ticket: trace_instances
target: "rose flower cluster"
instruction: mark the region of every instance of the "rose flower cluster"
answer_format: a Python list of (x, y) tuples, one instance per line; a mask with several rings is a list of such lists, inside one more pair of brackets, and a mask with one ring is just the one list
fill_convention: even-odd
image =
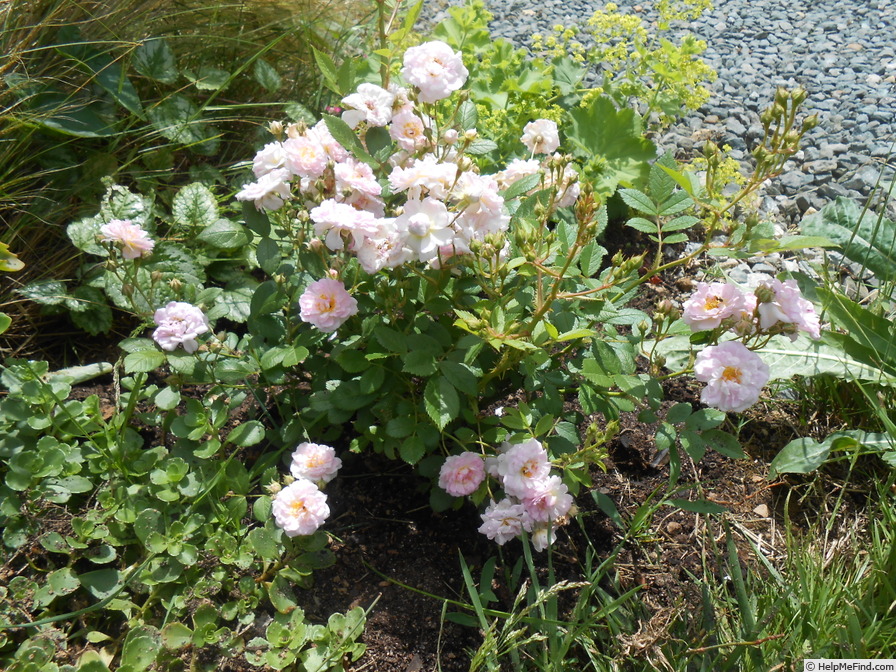
[(550, 544), (558, 527), (565, 522), (573, 503), (573, 498), (559, 476), (551, 474), (551, 464), (546, 451), (538, 440), (531, 439), (523, 443), (513, 445), (505, 443), (496, 457), (483, 458), (475, 453), (467, 452), (447, 458), (440, 471), (439, 486), (453, 496), (470, 495), (476, 491), (488, 475), (498, 482), (505, 495), (499, 502), (492, 501), (482, 515), (483, 523), (478, 530), (501, 545), (525, 532), (529, 533), (533, 547), (541, 552)]
[(326, 496), (320, 488), (332, 480), (342, 465), (340, 458), (336, 457), (334, 449), (329, 446), (307, 442), (302, 442), (293, 453), (290, 468), (290, 473), (293, 480), (286, 486), (278, 489), (273, 499), (272, 510), (276, 524), (290, 537), (312, 535), (324, 522), (330, 514)]
[[(743, 339), (784, 334), (795, 340), (799, 331), (803, 331), (817, 341), (820, 337), (820, 321), (812, 303), (803, 297), (795, 281), (773, 279), (756, 288), (753, 292), (745, 293), (731, 283), (698, 283), (697, 290), (683, 305), (682, 319), (695, 331), (730, 330)], [(695, 378), (707, 384), (701, 394), (701, 402), (724, 411), (743, 411), (758, 401), (761, 390), (768, 380), (770, 372), (764, 361), (741, 342), (733, 340), (704, 348), (695, 358)]]
[[(277, 210), (293, 200), (306, 212), (314, 233), (329, 252), (350, 252), (368, 274), (414, 262), (438, 268), (463, 263), (464, 256), (482, 252), (483, 242), (490, 239), (495, 255), (507, 250), (503, 238), (511, 220), (500, 192), (527, 175), (542, 174), (542, 186), (557, 189), (556, 207), (572, 206), (580, 191), (575, 170), (551, 155), (541, 162), (531, 157), (536, 154), (549, 154), (559, 147), (559, 133), (553, 120), (538, 120), (528, 125), (521, 139), (531, 154), (528, 160), (515, 159), (503, 171), (483, 176), (464, 152), (479, 137), (474, 129), (462, 130), (438, 125), (435, 104), (463, 87), (468, 75), (460, 54), (441, 41), (433, 41), (406, 50), (401, 73), (409, 88), (393, 85), (388, 89), (366, 82), (342, 100), (342, 118), (365, 147), (372, 128), (381, 137), (386, 130), (395, 148), (382, 175), (337, 142), (323, 120), (310, 128), (298, 123), (287, 126), (284, 139), (268, 144), (253, 158), (254, 183), (246, 184), (236, 197), (263, 210)], [(311, 283), (301, 300), (301, 318), (329, 334), (358, 310), (336, 277)], [(385, 183), (390, 196), (383, 196)]]

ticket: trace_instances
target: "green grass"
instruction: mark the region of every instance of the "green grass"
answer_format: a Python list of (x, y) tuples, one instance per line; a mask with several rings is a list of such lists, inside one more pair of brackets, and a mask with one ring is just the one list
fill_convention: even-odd
[[(313, 62), (312, 46), (336, 57), (351, 55), (363, 47), (366, 8), (343, 0), (309, 0), (293, 4), (274, 0), (217, 4), (193, 0), (175, 5), (163, 1), (83, 2), (72, 0), (12, 1), (0, 7), (0, 49), (7, 56), (0, 63), (0, 73), (6, 84), (0, 92), (0, 238), (27, 266), (19, 274), (7, 276), (0, 290), (0, 309), (14, 317), (11, 329), (0, 338), (0, 355), (35, 355), (70, 330), (66, 320), (47, 315), (14, 293), (17, 288), (42, 278), (75, 279), (81, 261), (65, 235), (65, 225), (79, 217), (93, 214), (104, 191), (104, 177), (169, 200), (177, 186), (210, 175), (224, 193), (236, 189), (233, 164), (252, 156), (257, 145), (267, 140), (267, 123), (319, 108), (329, 102)], [(161, 78), (149, 76), (139, 62), (141, 45), (150, 38), (164, 39), (176, 59), (176, 66)], [(179, 100), (192, 107), (183, 117), (202, 142), (172, 139), (172, 132), (157, 118)]]

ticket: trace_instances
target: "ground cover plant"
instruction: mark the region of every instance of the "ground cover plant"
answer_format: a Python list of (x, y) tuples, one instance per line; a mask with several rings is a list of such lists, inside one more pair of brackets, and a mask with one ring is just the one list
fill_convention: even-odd
[[(376, 642), (365, 628), (385, 606), (367, 589), (339, 605), (340, 568), (390, 582), (435, 607), (440, 628), (462, 643), (436, 662), (444, 669), (769, 669), (848, 646), (859, 657), (887, 654), (891, 646), (893, 536), (885, 523), (863, 526), (872, 548), (862, 565), (846, 550), (832, 560), (824, 536), (847, 515), (892, 521), (893, 417), (875, 401), (892, 398), (892, 223), (845, 202), (833, 203), (795, 235), (780, 237), (750, 209), (760, 185), (779, 174), (815, 121), (799, 112), (806, 91), (780, 89), (765, 111), (751, 175), (734, 174), (723, 149), (709, 142), (689, 165), (657, 151), (649, 129), (700, 101), (700, 45), (691, 39), (649, 48), (646, 32), (619, 43), (625, 19), (610, 5), (590, 23), (593, 45), (575, 47), (564, 30), (539, 57), (490, 36), (482, 3), (458, 8), (426, 38), (413, 30), (422, 5), (377, 3), (365, 57), (338, 60), (320, 48), (311, 52), (324, 89), (315, 106), (267, 121), (230, 170), (197, 167), (160, 194), (154, 182), (111, 175), (99, 183), (95, 203), (64, 227), (76, 263), (68, 276), (25, 282), (18, 293), (96, 335), (126, 325), (109, 358), (52, 371), (48, 361), (10, 357), (2, 368), (0, 409), (4, 562), (0, 606), (0, 655), (9, 670), (284, 669), (394, 669), (364, 650)], [(788, 549), (819, 533), (806, 555), (777, 558), (738, 516), (765, 487), (719, 489), (755, 447), (777, 390), (801, 391), (805, 399), (851, 385), (867, 399), (864, 422), (789, 433), (767, 459), (775, 485), (831, 510), (830, 518), (802, 531), (790, 494), (780, 501)], [(455, 595), (393, 577), (364, 560), (362, 508), (397, 496), (452, 524)], [(877, 303), (861, 305), (823, 275), (780, 274), (752, 288), (694, 274), (694, 262), (799, 250), (831, 246), (866, 265), (880, 281)], [(682, 548), (681, 569), (698, 596), (681, 593), (657, 610), (642, 574), (664, 563), (664, 541)], [(156, 125), (161, 137), (199, 153), (218, 136), (191, 122)], [(134, 55), (137, 72), (158, 82), (172, 54), (152, 39)], [(856, 473), (879, 480), (861, 508), (844, 494)], [(405, 491), (375, 485), (365, 470), (401, 475)], [(682, 18), (701, 3), (664, 3), (667, 20)], [(676, 539), (685, 523), (699, 540), (699, 554)], [(657, 290), (674, 278), (691, 288), (674, 297)], [(607, 66), (601, 83), (589, 81), (587, 60)], [(827, 477), (839, 482), (839, 495), (818, 494)], [(158, 106), (192, 104), (174, 93)], [(389, 550), (418, 562), (413, 546)], [(111, 381), (98, 391), (80, 385), (95, 379)], [(259, 84), (279, 74), (256, 67)]]

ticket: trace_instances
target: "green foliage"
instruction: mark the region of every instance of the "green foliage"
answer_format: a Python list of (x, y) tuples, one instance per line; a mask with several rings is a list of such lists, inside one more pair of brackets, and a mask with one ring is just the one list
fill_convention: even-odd
[(657, 4), (660, 20), (654, 33), (635, 14), (623, 13), (615, 3), (608, 3), (593, 14), (583, 26), (554, 25), (552, 35), (533, 34), (533, 48), (536, 52), (552, 58), (554, 63), (566, 60), (573, 63), (587, 63), (604, 75), (601, 83), (588, 96), (607, 95), (619, 106), (635, 108), (647, 123), (667, 125), (690, 110), (696, 110), (709, 99), (710, 94), (704, 83), (715, 81), (716, 73), (698, 58), (706, 48), (705, 42), (686, 32), (677, 43), (663, 36), (668, 33), (672, 21), (698, 17), (710, 4), (707, 0), (687, 0), (683, 2), (667, 0)]
[(851, 199), (839, 197), (819, 211), (805, 218), (801, 223), (801, 230), (805, 235), (826, 237), (838, 245), (844, 257), (870, 271), (882, 282), (896, 282), (896, 224), (882, 216), (876, 216), (862, 208)]

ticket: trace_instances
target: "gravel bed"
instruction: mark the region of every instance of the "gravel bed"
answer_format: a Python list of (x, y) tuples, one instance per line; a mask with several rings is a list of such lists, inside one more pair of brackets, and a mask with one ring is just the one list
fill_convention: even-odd
[[(788, 170), (765, 190), (788, 220), (795, 221), (810, 208), (817, 209), (840, 195), (863, 201), (870, 197), (882, 173), (885, 187), (894, 176), (896, 151), (896, 1), (887, 0), (716, 0), (715, 6), (693, 22), (678, 26), (672, 31), (689, 31), (708, 44), (702, 59), (719, 73), (718, 80), (709, 87), (714, 94), (707, 104), (668, 130), (660, 142), (661, 146), (686, 150), (698, 148), (706, 134), (732, 147), (734, 157), (749, 163), (749, 151), (763, 135), (757, 114), (772, 101), (776, 86), (804, 86), (810, 95), (802, 108), (806, 114), (818, 113), (820, 124), (805, 137), (802, 151), (787, 165)], [(527, 47), (532, 33), (548, 33), (554, 24), (583, 24), (600, 3), (566, 0), (487, 0), (486, 4), (495, 17), (490, 27), (493, 35)], [(651, 0), (616, 0), (622, 10), (636, 12), (650, 25), (655, 17)], [(427, 22), (446, 17), (445, 8), (456, 0), (427, 3)]]
[[(714, 6), (695, 21), (673, 26), (672, 36), (688, 31), (708, 43), (702, 59), (718, 72), (718, 79), (709, 87), (713, 95), (705, 105), (668, 129), (658, 141), (661, 148), (687, 153), (698, 152), (706, 136), (732, 148), (732, 155), (749, 168), (752, 160), (749, 152), (763, 137), (758, 113), (771, 103), (777, 86), (804, 87), (809, 95), (802, 109), (805, 114), (817, 114), (820, 124), (805, 136), (801, 150), (786, 165), (784, 174), (764, 186), (763, 214), (778, 221), (780, 232), (841, 195), (879, 207), (896, 171), (896, 0), (715, 0)], [(583, 24), (601, 3), (573, 0), (485, 0), (494, 19), (490, 26), (491, 34), (528, 47), (533, 33), (549, 34), (554, 24)], [(778, 270), (809, 271), (808, 263), (773, 255), (728, 265), (727, 275), (736, 282), (754, 286)], [(615, 0), (623, 11), (636, 13), (650, 26), (656, 17), (651, 0)], [(463, 0), (437, 0), (427, 2), (422, 26), (445, 19), (447, 7)], [(875, 284), (861, 268), (851, 269), (862, 276), (860, 285)], [(890, 219), (896, 220), (896, 198), (886, 204)], [(820, 255), (807, 261), (821, 263)]]

